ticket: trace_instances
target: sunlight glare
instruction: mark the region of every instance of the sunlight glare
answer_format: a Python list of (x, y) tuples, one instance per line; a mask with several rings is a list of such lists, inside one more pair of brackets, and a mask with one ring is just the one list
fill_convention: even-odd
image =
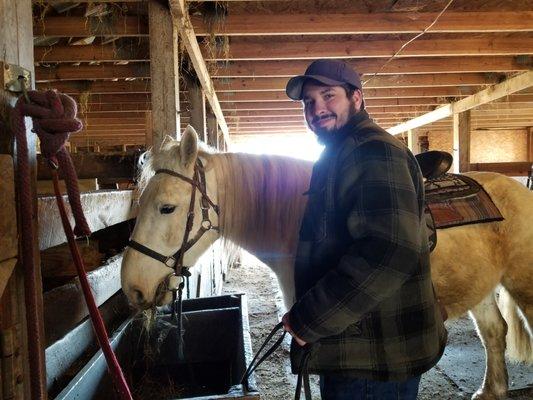
[(308, 133), (286, 134), (268, 134), (246, 135), (235, 135), (231, 137), (231, 143), (230, 152), (240, 152), (258, 154), (271, 154), (287, 156), (312, 161), (316, 161), (322, 151), (323, 147), (317, 143), (315, 135), (309, 132)]

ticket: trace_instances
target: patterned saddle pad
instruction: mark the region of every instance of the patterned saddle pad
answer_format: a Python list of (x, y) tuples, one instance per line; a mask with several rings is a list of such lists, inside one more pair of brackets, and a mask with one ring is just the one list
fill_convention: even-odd
[(464, 175), (450, 174), (444, 174), (437, 178), (432, 179), (425, 181), (426, 205), (426, 209), (429, 210), (434, 222), (435, 228), (446, 228), (463, 225), (496, 221), (500, 221), (504, 219), (499, 210), (481, 185), (474, 180)]

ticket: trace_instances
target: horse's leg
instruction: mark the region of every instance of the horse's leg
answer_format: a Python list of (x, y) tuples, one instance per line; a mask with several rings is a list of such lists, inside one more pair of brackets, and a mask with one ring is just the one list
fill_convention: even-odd
[(483, 301), (469, 311), (477, 327), (477, 331), (484, 346), (486, 355), (486, 368), (483, 383), (480, 389), (473, 395), (472, 399), (481, 400), (497, 400), (505, 398), (508, 390), (508, 376), (505, 361), (505, 353), (507, 325), (497, 305), (494, 292), (491, 292)]
[(286, 309), (288, 311), (295, 301), (294, 267), (294, 259), (289, 257), (289, 258), (272, 262), (268, 262), (268, 265), (276, 275), (283, 296), (284, 304)]
[[(507, 343), (507, 356), (511, 361), (523, 363), (528, 365), (533, 364), (533, 291), (530, 287), (521, 287), (517, 287), (507, 286), (500, 291), (498, 302), (500, 308), (508, 326)], [(527, 279), (527, 283), (530, 285), (531, 279)], [(526, 290), (530, 291), (527, 294)]]

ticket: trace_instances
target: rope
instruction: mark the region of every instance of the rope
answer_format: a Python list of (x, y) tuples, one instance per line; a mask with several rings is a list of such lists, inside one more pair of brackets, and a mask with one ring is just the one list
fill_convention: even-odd
[[(31, 103), (26, 103), (22, 98), (17, 102), (16, 107), (22, 116), (30, 116), (33, 120), (33, 130), (39, 138), (42, 155), (49, 160), (55, 157), (64, 177), (67, 188), (68, 197), (75, 221), (74, 233), (78, 236), (88, 236), (91, 232), (86, 221), (81, 205), (76, 173), (69, 154), (64, 145), (72, 132), (76, 132), (82, 129), (82, 122), (76, 118), (77, 108), (76, 102), (69, 96), (49, 90), (44, 92), (32, 91), (26, 93)], [(25, 134), (24, 120), (21, 120), (15, 132), (17, 138)]]
[[(55, 193), (65, 233), (78, 273), (79, 278), (99, 344), (105, 356), (113, 381), (121, 399), (132, 400), (131, 394), (117, 360), (111, 348), (104, 323), (94, 300), (74, 235), (87, 235), (91, 233), (82, 210), (77, 183), (77, 178), (70, 156), (64, 146), (71, 133), (79, 131), (82, 127), (81, 121), (76, 118), (77, 106), (74, 100), (68, 96), (52, 91), (41, 92), (35, 91), (22, 91), (24, 95), (20, 97), (12, 111), (12, 127), (17, 144), (18, 194), (21, 214), (22, 240), (22, 261), (24, 270), (25, 294), (27, 309), (28, 341), (32, 399), (45, 399), (44, 385), (41, 381), (45, 375), (43, 358), (41, 352), (43, 345), (43, 334), (39, 320), (39, 311), (42, 306), (39, 301), (37, 286), (37, 275), (34, 254), (33, 222), (36, 218), (35, 211), (32, 206), (32, 195), (30, 191), (30, 170), (24, 116), (32, 117), (34, 132), (39, 136), (42, 155), (47, 158), (51, 167)], [(67, 187), (68, 196), (75, 222), (74, 232), (70, 225), (59, 187), (58, 167), (62, 169)]]

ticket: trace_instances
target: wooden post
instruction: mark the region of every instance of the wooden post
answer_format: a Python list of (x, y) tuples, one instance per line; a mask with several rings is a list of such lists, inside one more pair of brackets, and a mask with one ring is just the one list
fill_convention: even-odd
[[(5, 90), (4, 68), (8, 65), (19, 66), (30, 72), (30, 80), (34, 88), (34, 72), (32, 20), (32, 7), (31, 0), (12, 1), (8, 0), (0, 0), (0, 130), (2, 134), (0, 140), (0, 153), (6, 154), (1, 158), (5, 164), (2, 168), (2, 188), (0, 198), (1, 239), (0, 268), (6, 273), (6, 265), (15, 266), (2, 277), (5, 288), (0, 300), (0, 378), (2, 389), (1, 398), (26, 399), (46, 398), (46, 374), (45, 369), (42, 288), (37, 228), (36, 174), (37, 170), (36, 156), (37, 140), (29, 125), (27, 131), (29, 154), (29, 164), (31, 173), (30, 186), (34, 218), (31, 227), (34, 233), (33, 253), (36, 272), (36, 293), (32, 294), (36, 305), (37, 326), (29, 334), (26, 318), (27, 311), (24, 292), (24, 274), (17, 248), (17, 219), (15, 211), (17, 203), (14, 198), (13, 184), (13, 163), (14, 149), (11, 143), (11, 135), (4, 135), (8, 130), (8, 114), (16, 99), (15, 95)], [(32, 375), (30, 380), (30, 358), (28, 354), (28, 339), (33, 340), (40, 338), (41, 342), (31, 354)], [(11, 178), (8, 177), (6, 169), (11, 169)], [(10, 228), (5, 230), (5, 223)]]
[(453, 114), (453, 154), (454, 160), (453, 171), (456, 173), (469, 171), (470, 167), (470, 145), (471, 115), (470, 110)]
[(205, 96), (201, 87), (194, 79), (188, 78), (186, 82), (191, 114), (190, 124), (196, 131), (200, 140), (207, 144), (206, 114), (206, 107)]
[(149, 4), (150, 58), (152, 122), (152, 145), (155, 150), (159, 149), (165, 136), (169, 135), (174, 138), (178, 138), (180, 125), (179, 110), (179, 91), (178, 80), (179, 76), (178, 59), (178, 34), (176, 26), (172, 23), (172, 19), (169, 10), (158, 2), (152, 0)]
[(527, 161), (533, 161), (533, 127), (530, 126), (527, 130)]
[(419, 140), (419, 136), (418, 132), (413, 129), (407, 130), (408, 147), (411, 151), (414, 154), (418, 154), (421, 152)]
[(152, 111), (146, 111), (145, 114), (145, 144), (147, 149), (153, 146), (153, 134), (152, 115)]
[(216, 117), (211, 111), (207, 115), (207, 144), (220, 150), (217, 139), (218, 137), (218, 125)]

